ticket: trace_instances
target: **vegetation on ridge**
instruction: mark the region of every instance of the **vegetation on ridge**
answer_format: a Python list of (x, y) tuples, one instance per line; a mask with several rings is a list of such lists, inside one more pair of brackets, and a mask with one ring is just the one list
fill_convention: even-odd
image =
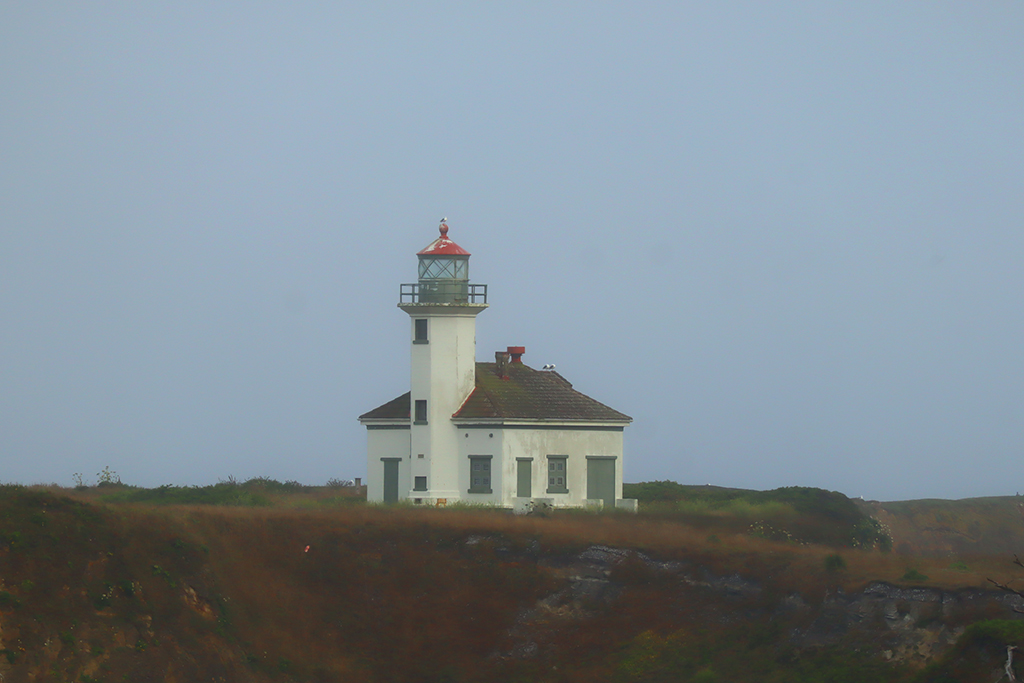
[[(922, 612), (905, 628), (967, 628), (957, 643), (920, 672), (908, 661), (882, 657), (895, 633), (887, 621), (844, 633), (830, 627), (826, 608), (838, 591), (852, 596), (873, 580), (914, 587), (907, 574), (947, 590), (982, 590), (989, 575), (1007, 582), (1007, 558), (908, 556), (850, 544), (848, 530), (859, 523), (838, 494), (805, 488), (745, 493), (658, 483), (652, 488), (687, 493), (672, 500), (647, 500), (644, 514), (558, 512), (548, 517), (518, 516), (486, 508), (439, 509), (361, 505), (354, 486), (312, 487), (263, 480), (207, 486), (140, 489), (117, 483), (71, 490), (0, 486), (0, 673), (8, 683), (21, 680), (123, 681), (176, 680), (328, 681), (646, 681), (967, 681), (1003, 665), (1006, 645), (1021, 644), (1020, 626), (994, 600), (950, 622), (939, 612)], [(769, 538), (750, 526), (761, 519), (790, 532), (789, 537)], [(612, 548), (608, 565), (579, 565), (581, 555)], [(201, 505), (174, 503), (173, 496), (197, 491), (209, 493)], [(834, 633), (813, 646), (793, 639), (793, 633)], [(221, 495), (226, 491), (253, 493), (248, 500)], [(828, 518), (843, 533), (825, 533)]]
[(280, 482), (268, 477), (256, 477), (240, 482), (231, 477), (212, 485), (198, 486), (164, 485), (153, 488), (147, 488), (123, 484), (115, 474), (105, 469), (106, 478), (101, 477), (95, 488), (80, 484), (74, 488), (79, 497), (106, 503), (140, 503), (158, 505), (187, 505), (268, 506), (287, 504), (310, 507), (365, 502), (365, 491), (351, 482), (332, 480), (325, 486), (312, 486), (293, 481)]
[(890, 536), (879, 522), (866, 514), (850, 499), (841, 493), (806, 487), (788, 487), (765, 491), (757, 491), (706, 486), (689, 486), (670, 481), (655, 481), (623, 485), (623, 496), (638, 499), (645, 514), (672, 518), (698, 526), (738, 531), (744, 526), (751, 533), (771, 540), (832, 545), (837, 547), (876, 548), (888, 553), (892, 546)]

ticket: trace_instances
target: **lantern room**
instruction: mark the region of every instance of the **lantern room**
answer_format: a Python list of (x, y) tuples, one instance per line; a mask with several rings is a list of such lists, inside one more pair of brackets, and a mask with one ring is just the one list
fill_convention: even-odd
[(470, 253), (448, 238), (449, 227), (443, 221), (439, 227), (440, 236), (417, 254), (419, 260), (418, 269), (419, 282), (415, 285), (403, 283), (401, 291), (401, 303), (457, 304), (474, 303), (486, 303), (486, 285), (470, 285), (468, 270)]

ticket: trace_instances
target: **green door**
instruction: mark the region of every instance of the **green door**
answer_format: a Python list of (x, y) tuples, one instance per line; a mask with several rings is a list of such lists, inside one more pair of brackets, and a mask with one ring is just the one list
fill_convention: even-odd
[(616, 488), (615, 483), (615, 457), (599, 457), (587, 456), (587, 499), (602, 499), (604, 503), (604, 509), (614, 509)]
[(399, 464), (401, 459), (383, 459), (384, 472), (383, 483), (383, 501), (386, 503), (393, 503), (398, 501)]
[(517, 497), (523, 497), (527, 498), (532, 497), (532, 461), (528, 460), (517, 460)]

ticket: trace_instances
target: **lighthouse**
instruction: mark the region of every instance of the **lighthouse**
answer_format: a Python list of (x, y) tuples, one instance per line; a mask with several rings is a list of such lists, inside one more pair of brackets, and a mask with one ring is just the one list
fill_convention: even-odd
[(458, 501), (524, 510), (540, 505), (555, 507), (635, 508), (636, 500), (622, 500), (623, 432), (632, 418), (580, 392), (550, 364), (538, 371), (522, 361), (527, 348), (517, 345), (495, 352), (493, 362), (476, 362), (476, 316), (488, 307), (486, 285), (469, 282), (469, 253), (448, 237), (449, 226), (442, 220), (438, 237), (417, 253), (418, 282), (400, 285), (398, 307), (409, 316), (410, 378), (409, 391), (359, 417), (368, 434), (367, 501), (386, 503), (408, 500), (414, 504), (441, 506)]

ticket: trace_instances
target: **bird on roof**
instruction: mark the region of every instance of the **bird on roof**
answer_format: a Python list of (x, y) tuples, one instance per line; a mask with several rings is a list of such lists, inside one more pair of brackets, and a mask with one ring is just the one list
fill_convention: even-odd
[(446, 223), (447, 221), (447, 217), (442, 217), (444, 218), (440, 219), (440, 223)]
[(555, 369), (555, 365), (553, 364), (545, 364), (542, 369), (545, 370), (553, 370)]

